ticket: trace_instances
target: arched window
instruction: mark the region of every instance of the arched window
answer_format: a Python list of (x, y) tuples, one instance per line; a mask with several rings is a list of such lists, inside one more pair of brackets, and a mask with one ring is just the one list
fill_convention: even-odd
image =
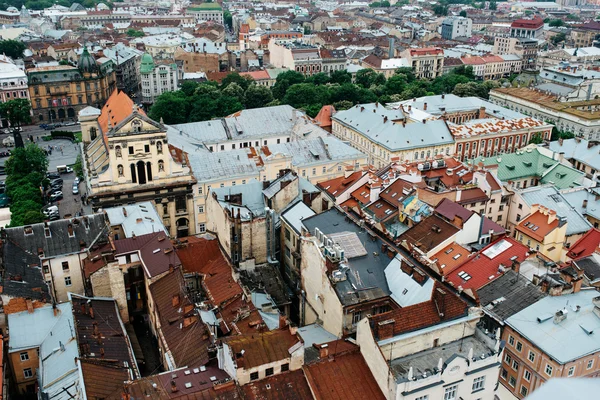
[(415, 152), (414, 159), (417, 160), (418, 158), (418, 152)]
[(164, 162), (163, 160), (159, 160), (158, 163), (158, 172), (164, 172)]
[(158, 154), (162, 154), (163, 148), (163, 143), (161, 141), (157, 141), (156, 148), (157, 146), (157, 152)]
[(124, 175), (124, 170), (123, 165), (119, 164), (117, 167), (118, 175), (119, 177), (123, 177)]
[(122, 156), (122, 150), (120, 146), (116, 146), (115, 149), (115, 153), (117, 158), (121, 158)]
[(136, 171), (136, 167), (134, 163), (130, 164), (130, 169), (133, 183), (137, 183)]

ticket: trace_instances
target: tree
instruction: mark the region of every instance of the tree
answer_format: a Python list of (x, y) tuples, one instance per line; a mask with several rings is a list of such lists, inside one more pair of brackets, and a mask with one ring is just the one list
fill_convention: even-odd
[(24, 43), (19, 41), (13, 40), (7, 39), (9, 40), (4, 40), (0, 41), (0, 53), (1, 53), (13, 59), (21, 58), (26, 47)]
[(225, 10), (223, 14), (224, 20), (225, 25), (231, 30), (233, 29), (232, 16), (232, 15), (229, 10)]
[(333, 72), (330, 77), (330, 83), (335, 83), (339, 84), (350, 83), (352, 80), (352, 75), (345, 70), (339, 70)]
[(301, 108), (313, 105), (317, 105), (320, 107), (325, 104), (329, 104), (330, 97), (328, 88), (324, 86), (317, 86), (308, 83), (294, 84), (288, 89), (283, 99), (283, 104), (288, 104), (296, 108)]
[(127, 31), (127, 35), (131, 37), (141, 37), (145, 36), (144, 32), (142, 31), (137, 30), (133, 29), (128, 29)]
[(357, 72), (356, 77), (356, 83), (365, 88), (369, 88), (373, 85), (384, 84), (386, 80), (384, 75), (375, 71), (371, 69), (362, 69)]
[(389, 1), (387, 0), (383, 0), (381, 3), (381, 7), (390, 7), (391, 5)]
[(195, 92), (199, 85), (199, 83), (194, 81), (188, 80), (184, 80), (181, 84), (180, 90), (185, 94), (185, 96), (189, 97), (193, 96)]
[(341, 101), (335, 102), (333, 103), (333, 107), (338, 111), (346, 110), (352, 107), (353, 105), (353, 103), (349, 101), (345, 100), (343, 100)]
[(152, 119), (158, 121), (162, 118), (165, 124), (179, 124), (188, 122), (187, 113), (188, 101), (182, 91), (175, 92), (166, 92), (157, 97), (149, 112), (148, 116)]
[(22, 126), (20, 125), (31, 123), (31, 105), (28, 99), (16, 99), (15, 100), (11, 100), (4, 103), (0, 103), (0, 114), (7, 118), (11, 126)]
[(463, 11), (460, 11), (459, 15), (462, 17), (466, 17), (465, 18), (467, 17), (467, 12), (465, 10), (461, 10)]
[(566, 34), (562, 32), (561, 32), (557, 34), (553, 36), (552, 35), (551, 42), (555, 45), (556, 45), (566, 40)]
[(64, 59), (62, 59), (59, 61), (59, 65), (69, 65), (69, 61)]
[(242, 76), (237, 72), (232, 72), (227, 75), (221, 82), (221, 88), (225, 88), (231, 83), (236, 83), (245, 91), (253, 81), (253, 79), (247, 76)]
[(380, 7), (381, 5), (381, 3), (379, 2), (373, 2), (369, 4), (369, 7), (374, 8)]
[(234, 82), (232, 82), (223, 89), (222, 88), (221, 94), (222, 96), (231, 97), (237, 99), (240, 103), (244, 103), (245, 102), (244, 95), (245, 90), (238, 84)]
[(531, 138), (529, 142), (529, 144), (539, 144), (543, 143), (543, 138), (541, 134), (542, 133), (537, 132), (532, 135)]
[(497, 2), (495, 1), (490, 1), (489, 5), (489, 9), (492, 10), (497, 10)]
[(317, 85), (322, 85), (326, 84), (330, 82), (330, 78), (328, 74), (324, 73), (318, 73), (309, 77), (304, 81), (307, 83), (311, 83)]
[(440, 16), (446, 16), (448, 13), (448, 8), (445, 6), (441, 4), (436, 4), (432, 9), (435, 15)]
[(553, 19), (552, 21), (551, 19), (549, 23), (548, 23), (550, 27), (560, 27), (565, 25), (564, 21), (560, 19)]
[(245, 93), (245, 104), (246, 108), (250, 109), (255, 108), (264, 107), (268, 104), (273, 101), (273, 96), (271, 90), (267, 87), (260, 85), (254, 84), (249, 86)]
[(405, 75), (401, 74), (397, 74), (390, 77), (385, 84), (385, 88), (386, 88), (385, 92), (388, 94), (397, 94), (402, 93), (408, 83)]
[(304, 76), (298, 72), (294, 71), (285, 71), (277, 76), (276, 82), (272, 89), (274, 97), (281, 100), (285, 95), (288, 88), (293, 85), (304, 82)]
[(43, 204), (42, 193), (42, 187), (47, 181), (46, 174), (48, 166), (48, 160), (43, 150), (34, 144), (29, 144), (28, 146), (14, 149), (5, 164), (5, 170), (7, 175), (6, 182), (6, 193), (11, 199), (11, 226), (18, 226), (35, 223), (42, 222), (44, 218), (40, 211)]

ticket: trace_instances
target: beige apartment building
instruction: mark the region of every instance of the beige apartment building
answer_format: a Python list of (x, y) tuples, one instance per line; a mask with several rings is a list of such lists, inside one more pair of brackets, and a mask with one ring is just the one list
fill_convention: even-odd
[[(594, 337), (593, 327), (598, 327), (598, 319), (597, 315), (600, 310), (600, 303), (597, 290), (580, 290), (581, 280), (572, 282), (574, 294), (546, 297), (508, 318), (502, 336), (506, 343), (499, 381), (503, 385), (519, 399), (526, 397), (552, 378), (596, 378), (600, 376), (600, 342)], [(552, 340), (548, 342), (547, 337), (552, 334)]]
[(444, 51), (440, 48), (430, 47), (432, 48), (411, 48), (407, 49), (401, 53), (401, 57), (408, 59), (408, 64), (412, 67), (415, 75), (419, 78), (433, 79), (443, 74), (444, 56)]

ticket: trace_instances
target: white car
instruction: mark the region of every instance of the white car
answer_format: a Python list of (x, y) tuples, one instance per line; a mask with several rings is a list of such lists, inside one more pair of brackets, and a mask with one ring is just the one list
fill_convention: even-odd
[(73, 185), (72, 193), (75, 195), (79, 194), (78, 186), (77, 185)]
[(78, 185), (80, 182), (79, 177), (75, 177), (74, 181), (74, 185)]
[(56, 191), (58, 192), (54, 192), (50, 197), (51, 202), (52, 201), (55, 201), (63, 198), (63, 192), (61, 191)]

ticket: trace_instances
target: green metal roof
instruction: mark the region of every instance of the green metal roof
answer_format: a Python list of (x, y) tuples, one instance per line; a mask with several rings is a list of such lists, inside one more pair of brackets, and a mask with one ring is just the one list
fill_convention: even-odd
[(192, 5), (192, 6), (187, 8), (187, 10), (192, 11), (203, 11), (212, 10), (221, 11), (222, 9), (218, 3), (201, 3), (203, 4)]
[(155, 65), (152, 56), (148, 53), (144, 53), (141, 59), (140, 69), (140, 73), (151, 73), (154, 69)]
[(529, 177), (535, 176), (543, 183), (553, 183), (559, 190), (580, 186), (584, 177), (583, 173), (575, 169), (560, 163), (556, 160), (543, 154), (535, 147), (528, 146), (516, 152), (498, 155), (493, 157), (480, 157), (467, 162), (472, 165), (478, 165), (482, 162), (484, 166), (497, 166), (497, 175), (500, 180), (504, 182), (513, 181)]

